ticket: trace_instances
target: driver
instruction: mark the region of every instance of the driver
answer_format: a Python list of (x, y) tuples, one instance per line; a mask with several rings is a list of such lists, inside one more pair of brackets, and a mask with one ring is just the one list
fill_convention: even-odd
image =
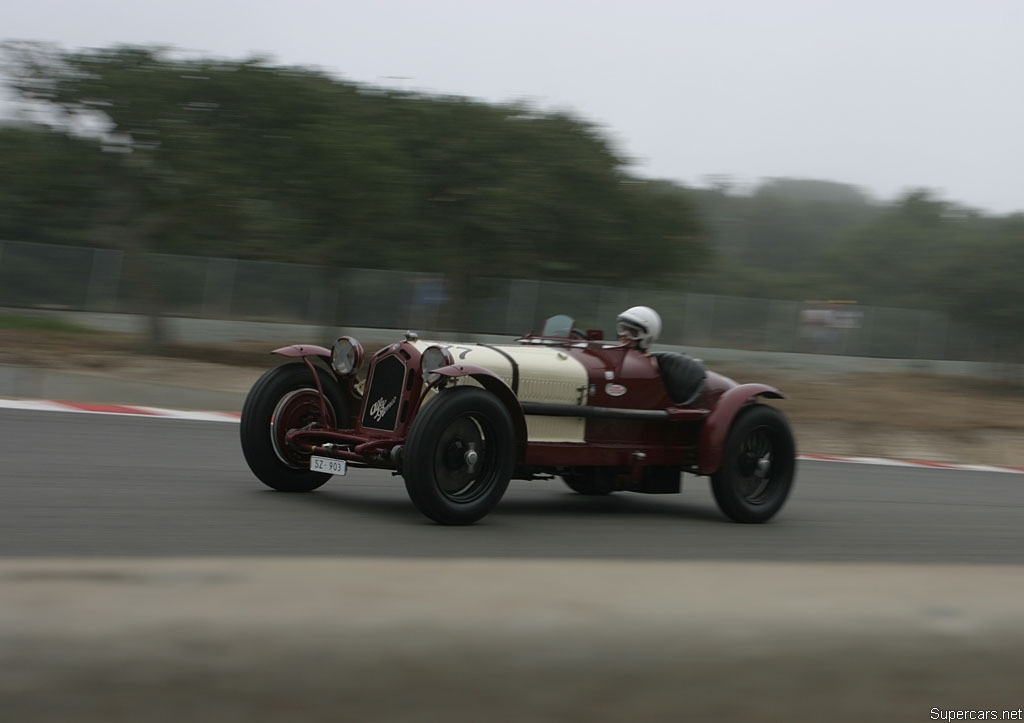
[(617, 318), (616, 334), (621, 341), (633, 341), (641, 352), (648, 353), (651, 345), (658, 339), (662, 326), (661, 318), (658, 313), (648, 306), (636, 306), (628, 309), (619, 314)]

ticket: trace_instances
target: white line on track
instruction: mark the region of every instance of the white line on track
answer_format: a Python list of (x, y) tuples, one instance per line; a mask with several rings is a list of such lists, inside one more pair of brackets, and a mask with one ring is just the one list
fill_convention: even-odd
[[(0, 408), (35, 411), (48, 411), (149, 417), (154, 418), (169, 418), (182, 420), (238, 423), (240, 415), (236, 413), (180, 410), (143, 406), (83, 403), (46, 400), (0, 399)], [(1024, 474), (1024, 467), (1009, 467), (971, 464), (958, 464), (918, 460), (901, 460), (871, 457), (858, 457), (816, 454), (805, 454), (798, 457), (803, 461), (829, 462), (870, 465), (892, 466)]]

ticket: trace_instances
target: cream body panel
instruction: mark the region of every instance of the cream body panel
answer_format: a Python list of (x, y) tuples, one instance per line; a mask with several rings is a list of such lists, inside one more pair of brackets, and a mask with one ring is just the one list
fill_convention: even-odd
[[(514, 359), (519, 369), (519, 382), (518, 397), (521, 402), (534, 402), (582, 406), (586, 404), (589, 379), (584, 365), (560, 349), (534, 345), (503, 345), (492, 347), (473, 344), (462, 345), (418, 340), (414, 345), (421, 351), (432, 345), (447, 347), (457, 364), (475, 365), (491, 370), (511, 388), (512, 384), (512, 365), (506, 354)], [(527, 415), (526, 422), (529, 442), (560, 442), (583, 443), (585, 434), (585, 419), (581, 417), (553, 417)], [(474, 380), (468, 379), (459, 383), (477, 384)]]

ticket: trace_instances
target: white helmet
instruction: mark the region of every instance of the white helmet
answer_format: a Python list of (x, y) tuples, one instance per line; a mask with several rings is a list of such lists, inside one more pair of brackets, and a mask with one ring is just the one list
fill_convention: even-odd
[(646, 350), (656, 341), (661, 332), (662, 324), (659, 314), (651, 308), (646, 306), (637, 306), (626, 310), (617, 316), (617, 336), (625, 337), (636, 341), (639, 349)]

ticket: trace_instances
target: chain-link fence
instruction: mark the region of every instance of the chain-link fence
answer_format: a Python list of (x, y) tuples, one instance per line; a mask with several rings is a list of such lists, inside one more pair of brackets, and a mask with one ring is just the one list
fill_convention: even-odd
[(656, 307), (665, 321), (661, 342), (684, 346), (898, 358), (977, 361), (1014, 361), (1011, 352), (989, 336), (968, 327), (951, 323), (943, 313), (832, 302), (785, 301), (518, 279), (477, 278), (460, 280), (455, 289), (450, 279), (434, 274), (198, 257), (6, 241), (0, 242), (0, 306), (150, 314), (202, 318), (302, 323), (341, 327), (365, 327), (514, 335), (538, 329), (544, 317), (559, 313), (574, 315), (581, 328), (599, 328), (612, 335), (616, 313), (637, 303)]

